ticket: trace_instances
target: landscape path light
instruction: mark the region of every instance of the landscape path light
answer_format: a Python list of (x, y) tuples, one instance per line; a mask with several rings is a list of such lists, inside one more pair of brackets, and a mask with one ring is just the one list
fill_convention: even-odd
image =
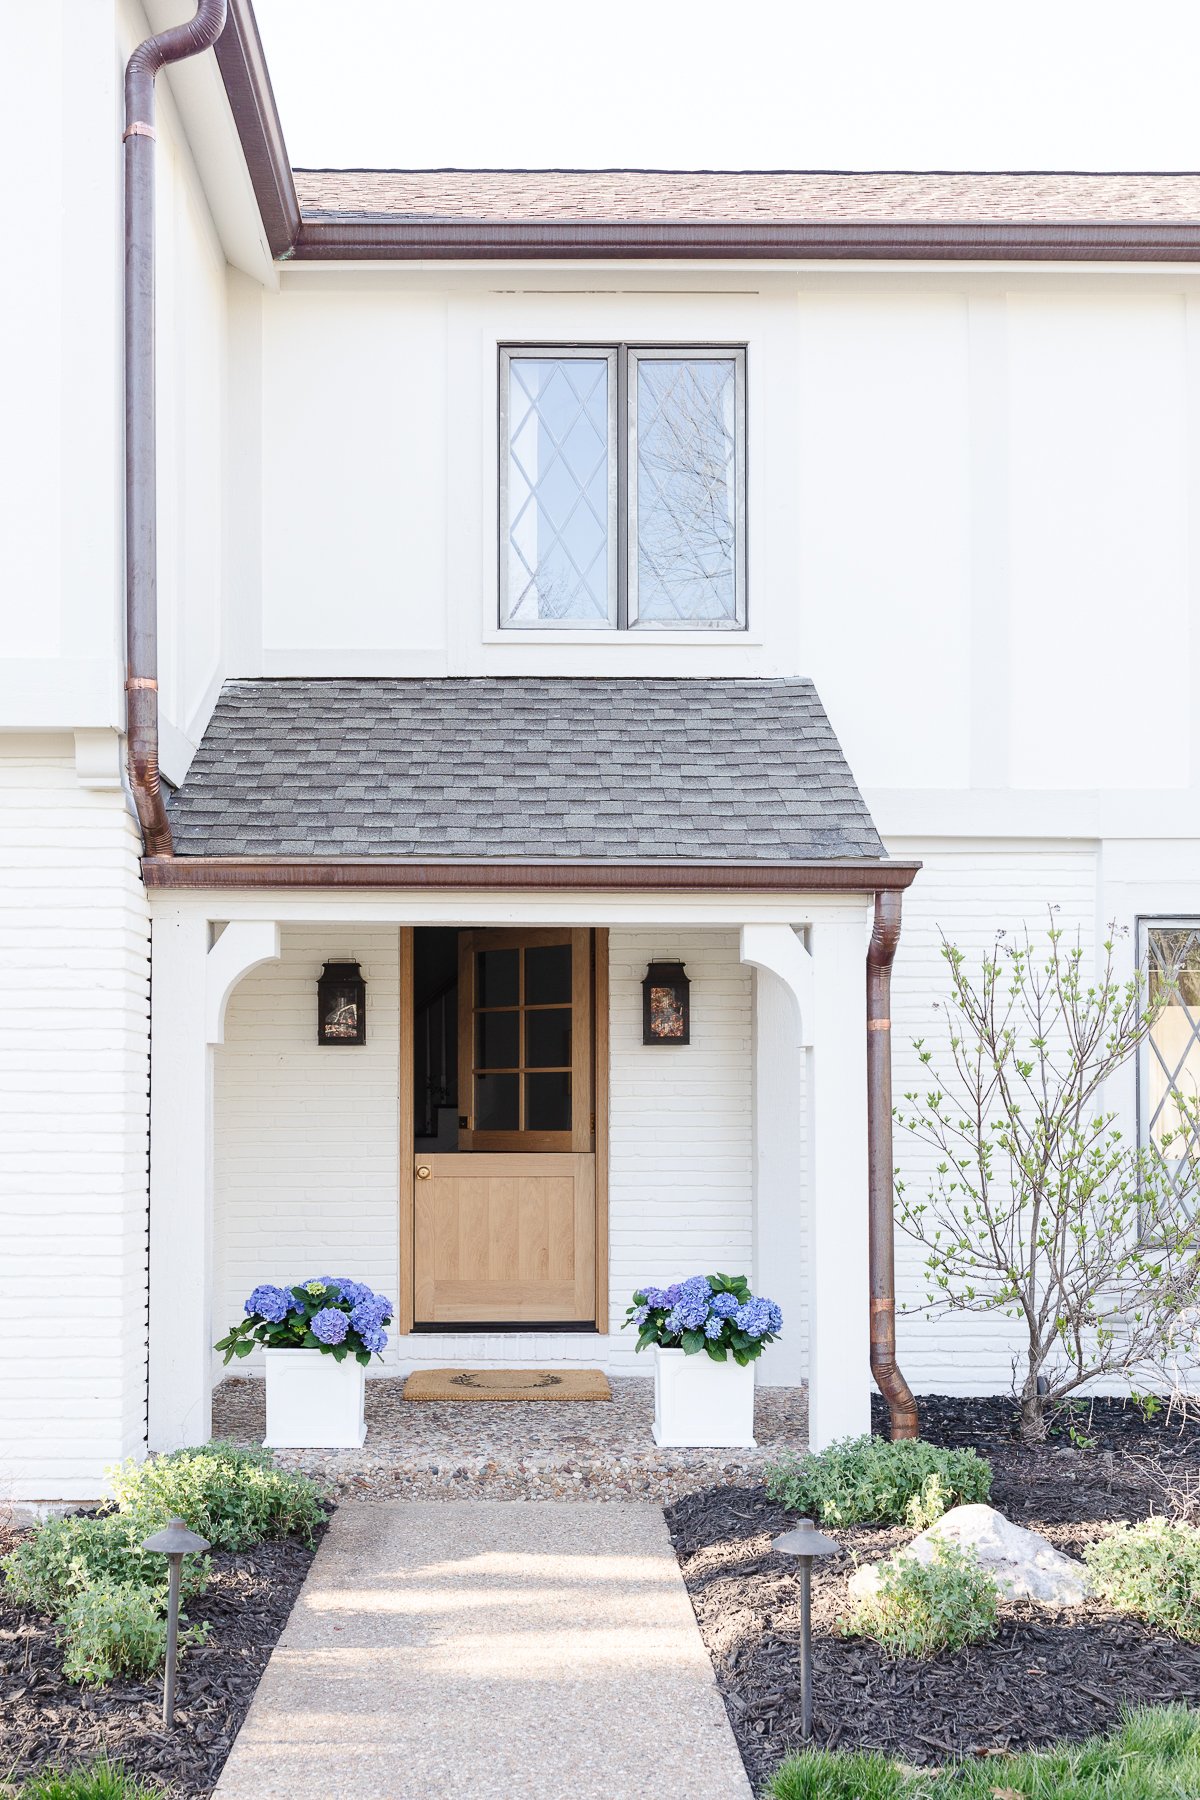
[(811, 1585), (812, 1558), (838, 1553), (841, 1547), (816, 1529), (811, 1518), (801, 1518), (794, 1529), (774, 1539), (772, 1547), (775, 1551), (795, 1558), (799, 1565), (801, 1612), (800, 1668), (801, 1676), (801, 1727), (803, 1740), (811, 1739), (812, 1725)]
[(164, 1528), (143, 1541), (141, 1549), (167, 1556), (169, 1563), (166, 1660), (164, 1682), (163, 1719), (165, 1725), (172, 1726), (174, 1717), (179, 1612), (182, 1562), (184, 1555), (202, 1553), (210, 1548), (209, 1542), (190, 1530), (181, 1519), (175, 1518)]

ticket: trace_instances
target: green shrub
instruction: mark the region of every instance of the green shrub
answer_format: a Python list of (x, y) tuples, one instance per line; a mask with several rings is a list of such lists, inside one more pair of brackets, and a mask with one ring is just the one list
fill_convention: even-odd
[[(0, 1562), (5, 1577), (7, 1596), (13, 1603), (58, 1618), (74, 1598), (96, 1583), (142, 1587), (154, 1595), (160, 1605), (165, 1601), (168, 1573), (164, 1557), (139, 1550), (140, 1540), (148, 1534), (133, 1515), (109, 1514), (98, 1517), (73, 1516), (50, 1519), (26, 1537)], [(184, 1559), (181, 1588), (185, 1598), (204, 1592), (210, 1568), (208, 1557)]]
[[(69, 1680), (94, 1686), (122, 1676), (142, 1676), (156, 1671), (164, 1662), (167, 1631), (165, 1618), (153, 1592), (143, 1587), (101, 1581), (92, 1584), (67, 1603), (62, 1615), (62, 1640), (65, 1647), (64, 1672)], [(180, 1631), (180, 1646), (202, 1641), (207, 1634), (207, 1625)]]
[(1200, 1528), (1153, 1517), (1134, 1525), (1117, 1527), (1111, 1534), (1086, 1548), (1084, 1555), (1098, 1596), (1120, 1611), (1130, 1612), (1189, 1641), (1200, 1642)]
[(927, 1657), (996, 1636), (1000, 1595), (994, 1580), (980, 1566), (976, 1556), (951, 1543), (937, 1541), (929, 1563), (902, 1556), (881, 1565), (879, 1593), (857, 1602), (849, 1617), (841, 1622), (842, 1635), (871, 1637), (891, 1656)]
[(920, 1530), (957, 1504), (987, 1501), (990, 1493), (991, 1466), (973, 1450), (945, 1450), (919, 1440), (893, 1442), (870, 1436), (837, 1441), (820, 1453), (799, 1458), (789, 1455), (767, 1466), (765, 1478), (768, 1495), (792, 1510), (816, 1517), (832, 1527), (863, 1523), (907, 1523)]
[(311, 1544), (317, 1527), (325, 1522), (325, 1507), (318, 1487), (309, 1478), (278, 1469), (267, 1452), (218, 1443), (163, 1454), (143, 1462), (130, 1462), (108, 1472), (120, 1511), (138, 1520), (141, 1537), (177, 1516), (219, 1550), (242, 1551), (263, 1541), (298, 1534)]
[(103, 1758), (95, 1764), (65, 1770), (46, 1770), (26, 1781), (17, 1792), (17, 1800), (161, 1800), (164, 1790), (156, 1783), (146, 1783), (129, 1774), (122, 1765)]

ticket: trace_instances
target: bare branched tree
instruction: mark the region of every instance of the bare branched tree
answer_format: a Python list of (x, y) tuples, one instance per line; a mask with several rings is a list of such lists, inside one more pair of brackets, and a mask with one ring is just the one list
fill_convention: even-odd
[(926, 1093), (908, 1092), (895, 1114), (900, 1125), (936, 1154), (936, 1166), (918, 1198), (897, 1175), (897, 1222), (925, 1249), (929, 1309), (1001, 1313), (1022, 1320), (1027, 1334), (1020, 1400), (1021, 1435), (1030, 1442), (1045, 1438), (1049, 1409), (1097, 1375), (1132, 1372), (1168, 1355), (1193, 1317), (1200, 1278), (1200, 1233), (1192, 1216), (1200, 1190), (1191, 1116), (1183, 1130), (1145, 1148), (1126, 1143), (1114, 1113), (1103, 1106), (1103, 1084), (1135, 1054), (1174, 992), (1168, 979), (1147, 999), (1143, 979), (1119, 980), (1111, 936), (1097, 977), (1089, 981), (1081, 942), (1066, 943), (1051, 914), (1045, 954), (1036, 951), (1028, 933), (1010, 942), (1003, 933), (974, 981), (963, 952), (943, 938), (942, 953), (950, 970), (948, 1063), (944, 1077), (934, 1071), (934, 1052), (920, 1039), (915, 1047), (935, 1084)]

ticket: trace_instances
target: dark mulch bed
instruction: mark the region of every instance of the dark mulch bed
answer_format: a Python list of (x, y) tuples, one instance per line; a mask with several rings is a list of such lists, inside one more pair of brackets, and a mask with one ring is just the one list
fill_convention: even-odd
[[(180, 1661), (175, 1728), (168, 1732), (161, 1721), (162, 1679), (115, 1683), (91, 1690), (65, 1680), (55, 1626), (43, 1618), (5, 1604), (0, 1582), (0, 1771), (14, 1781), (50, 1766), (89, 1762), (105, 1752), (144, 1778), (157, 1778), (172, 1796), (203, 1797), (210, 1795), (315, 1553), (298, 1541), (265, 1543), (243, 1554), (213, 1553), (210, 1587), (188, 1607), (189, 1622), (210, 1621), (209, 1642), (188, 1651)], [(0, 1530), (0, 1554), (12, 1547), (17, 1534)]]
[[(891, 1661), (870, 1641), (839, 1638), (834, 1623), (848, 1608), (846, 1581), (856, 1564), (885, 1556), (912, 1537), (907, 1529), (862, 1526), (834, 1531), (844, 1554), (813, 1565), (814, 1741), (828, 1748), (877, 1749), (917, 1766), (1077, 1739), (1112, 1727), (1122, 1705), (1185, 1701), (1200, 1706), (1200, 1649), (1092, 1603), (1066, 1613), (1026, 1604), (1005, 1604), (996, 1641), (928, 1661)], [(790, 1562), (770, 1551), (771, 1538), (795, 1521), (757, 1487), (712, 1489), (683, 1499), (666, 1512), (672, 1538), (751, 1781), (756, 1786), (783, 1757), (799, 1746), (799, 1595)], [(1042, 1532), (1063, 1552), (1076, 1556), (1111, 1523), (1171, 1510), (1167, 1493), (1189, 1493), (1200, 1474), (1200, 1430), (1147, 1425), (1134, 1408), (1107, 1401), (1074, 1422), (1097, 1444), (1084, 1450), (1058, 1437), (1032, 1451), (1014, 1442), (1009, 1401), (922, 1399), (923, 1433), (936, 1442), (977, 1447), (994, 1465), (992, 1504), (1022, 1524)]]

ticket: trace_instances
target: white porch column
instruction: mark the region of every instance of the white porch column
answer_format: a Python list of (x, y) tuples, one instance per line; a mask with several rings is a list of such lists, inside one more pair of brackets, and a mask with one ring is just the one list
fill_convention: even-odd
[(865, 962), (867, 943), (867, 902), (859, 914), (816, 920), (811, 931), (814, 985), (812, 1048), (808, 1051), (810, 1232), (808, 1265), (810, 1285), (809, 1446), (818, 1451), (837, 1438), (870, 1430), (871, 1377), (869, 1363)]
[(798, 1099), (803, 1090), (806, 1048), (811, 1042), (815, 1001), (812, 956), (791, 924), (744, 924), (740, 936), (740, 959), (754, 967), (754, 1290), (777, 1301), (784, 1314), (784, 1329), (779, 1342), (754, 1366), (759, 1385), (799, 1386), (807, 1375), (808, 1359), (804, 1326), (807, 1307), (809, 1255), (806, 1239), (804, 1118)]
[(205, 1026), (208, 923), (201, 915), (156, 911), (152, 924), (151, 1120), (150, 1170), (149, 1449), (163, 1450), (207, 1442), (211, 1432), (212, 1096), (212, 1053)]
[(152, 920), (149, 1381), (149, 1449), (164, 1450), (207, 1442), (211, 1434), (212, 1266), (213, 1215), (212, 1126), (213, 1046), (222, 1039), (225, 1003), (232, 988), (247, 970), (280, 954), (280, 929), (267, 921), (229, 922), (210, 949), (211, 923), (200, 913), (159, 909)]
[(754, 1291), (776, 1300), (784, 1314), (783, 1334), (754, 1365), (759, 1385), (799, 1387), (808, 1376), (807, 1323), (810, 1255), (807, 1198), (807, 1115), (797, 1098), (804, 1092), (807, 1054), (798, 1041), (796, 998), (784, 980), (761, 962), (755, 966), (753, 1017), (754, 1071)]

